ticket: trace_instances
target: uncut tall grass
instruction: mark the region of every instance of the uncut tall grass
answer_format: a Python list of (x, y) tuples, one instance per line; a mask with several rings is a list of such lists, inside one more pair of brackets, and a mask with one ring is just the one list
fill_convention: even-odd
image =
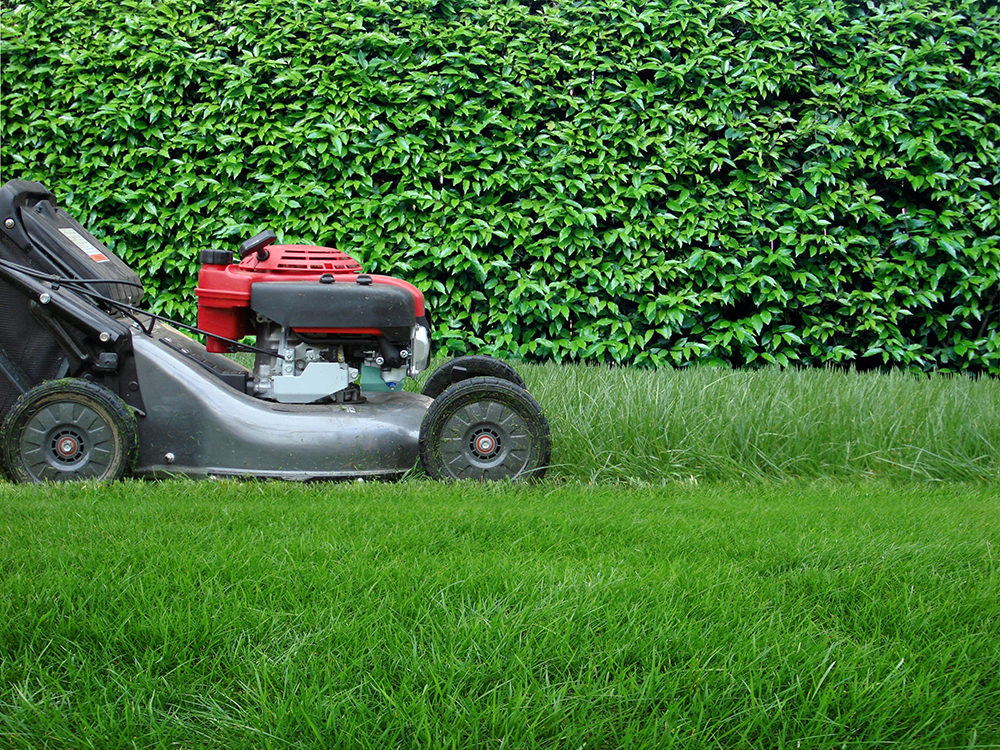
[(548, 365), (517, 365), (552, 426), (554, 445), (552, 474), (585, 482), (632, 481), (658, 483), (690, 478), (716, 480), (831, 476), (849, 478), (876, 476), (926, 480), (976, 480), (1000, 476), (1000, 381), (961, 376), (775, 368), (739, 371), (708, 368), (656, 371), (628, 368)]

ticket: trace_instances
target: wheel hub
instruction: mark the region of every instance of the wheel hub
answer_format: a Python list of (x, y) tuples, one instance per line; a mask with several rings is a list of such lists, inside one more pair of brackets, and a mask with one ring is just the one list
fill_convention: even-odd
[(500, 436), (497, 430), (489, 427), (484, 427), (476, 431), (473, 435), (470, 441), (470, 448), (473, 454), (480, 460), (488, 460), (496, 456), (499, 452), (501, 448)]
[(84, 453), (83, 442), (80, 435), (71, 429), (64, 429), (55, 433), (52, 438), (52, 455), (59, 461), (65, 463), (72, 463), (79, 460)]

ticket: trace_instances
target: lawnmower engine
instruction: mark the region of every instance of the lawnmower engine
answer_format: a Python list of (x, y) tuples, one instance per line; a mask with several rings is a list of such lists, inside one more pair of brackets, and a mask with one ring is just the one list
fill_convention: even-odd
[(273, 232), (263, 232), (240, 245), (241, 261), (234, 263), (230, 251), (204, 250), (197, 289), (199, 328), (209, 334), (207, 351), (225, 354), (233, 345), (221, 339), (237, 340), (253, 335), (257, 351), (252, 374), (245, 387), (249, 395), (276, 402), (301, 404), (318, 402), (355, 403), (362, 401), (362, 379), (366, 390), (394, 390), (406, 376), (415, 377), (429, 365), (430, 331), (422, 293), (411, 284), (392, 277), (364, 274), (359, 263), (346, 253), (330, 248), (300, 245), (279, 245)]

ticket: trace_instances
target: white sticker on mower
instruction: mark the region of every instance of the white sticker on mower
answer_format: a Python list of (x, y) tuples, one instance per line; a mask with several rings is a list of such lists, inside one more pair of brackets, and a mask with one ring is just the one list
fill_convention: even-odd
[(70, 241), (89, 256), (93, 260), (98, 263), (105, 262), (110, 260), (103, 252), (91, 243), (73, 228), (64, 228), (60, 227), (60, 232), (64, 234)]

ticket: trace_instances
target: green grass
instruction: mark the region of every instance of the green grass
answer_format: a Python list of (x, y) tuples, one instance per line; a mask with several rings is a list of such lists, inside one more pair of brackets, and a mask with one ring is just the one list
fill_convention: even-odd
[(545, 483), (534, 487), (436, 484), (413, 479), (397, 484), (226, 482), (126, 483), (61, 487), (0, 487), (0, 748), (204, 747), (237, 748), (610, 748), (614, 747), (919, 748), (1000, 747), (1000, 488), (1000, 384), (990, 379), (797, 370), (648, 372), (631, 369), (526, 365), (519, 369), (553, 425), (554, 464)]
[(997, 479), (1000, 475), (1000, 380), (959, 376), (867, 373), (827, 370), (770, 369), (737, 371), (709, 368), (657, 371), (605, 367), (529, 365), (518, 368), (552, 424), (554, 444), (553, 475), (581, 481), (659, 483), (689, 478), (714, 480), (817, 477), (961, 480)]
[(944, 484), (821, 480), (812, 482), (675, 484), (631, 490), (553, 482), (534, 487), (435, 484), (427, 482), (292, 485), (260, 482), (181, 482), (0, 488), (0, 748), (206, 747), (405, 748), (947, 748), (1000, 747), (1000, 493), (992, 483)]

